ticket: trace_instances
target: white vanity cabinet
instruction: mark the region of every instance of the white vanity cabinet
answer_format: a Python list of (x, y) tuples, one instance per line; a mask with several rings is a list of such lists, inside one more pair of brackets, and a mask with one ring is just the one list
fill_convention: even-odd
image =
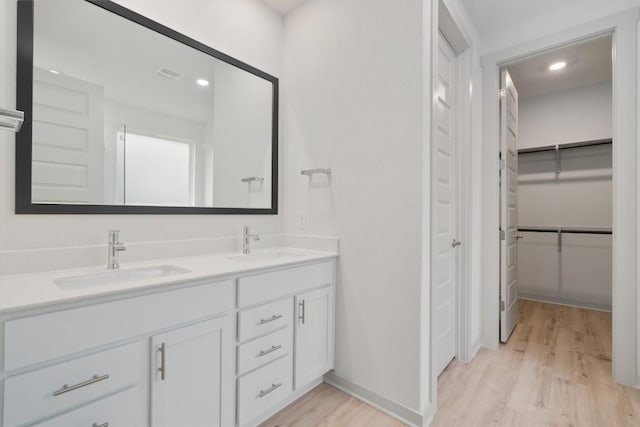
[(151, 404), (151, 425), (155, 427), (201, 426), (216, 427), (221, 426), (221, 388), (223, 364), (222, 336), (229, 330), (225, 325), (227, 318), (218, 318), (173, 330), (152, 337)]
[(335, 262), (332, 256), (302, 263), (276, 266), (231, 274), (215, 279), (202, 278), (110, 297), (102, 297), (0, 314), (0, 337), (3, 347), (0, 353), (0, 427), (36, 426), (41, 427), (235, 427), (256, 426), (321, 382), (324, 374), (333, 368), (334, 346), (334, 306)]
[(228, 426), (234, 424), (233, 397), (233, 351), (234, 333), (232, 325), (234, 286), (232, 280), (184, 287), (171, 290), (8, 320), (4, 322), (4, 369), (1, 373), (4, 383), (2, 427), (26, 426), (59, 427), (91, 426), (132, 427), (189, 425), (194, 426)]
[(334, 341), (333, 326), (334, 322), (333, 309), (333, 287), (326, 287), (295, 296), (297, 313), (295, 331), (295, 388), (299, 389), (309, 384), (333, 368)]
[(333, 260), (238, 278), (238, 333), (237, 350), (238, 426), (243, 427), (257, 425), (320, 382), (324, 374), (333, 368), (334, 348), (334, 263)]

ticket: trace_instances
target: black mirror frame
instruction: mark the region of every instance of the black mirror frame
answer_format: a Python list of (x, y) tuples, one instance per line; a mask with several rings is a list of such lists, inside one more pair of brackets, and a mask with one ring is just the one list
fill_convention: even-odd
[(17, 108), (25, 113), (25, 119), (21, 131), (16, 134), (15, 190), (15, 214), (162, 214), (179, 215), (183, 214), (228, 215), (278, 215), (278, 133), (279, 79), (273, 76), (141, 15), (115, 3), (110, 0), (83, 0), (119, 16), (257, 76), (271, 82), (273, 86), (272, 125), (272, 169), (271, 208), (232, 208), (198, 207), (144, 206), (106, 205), (40, 204), (32, 204), (32, 134), (33, 100), (33, 50), (34, 28), (34, 0), (18, 0), (17, 11)]

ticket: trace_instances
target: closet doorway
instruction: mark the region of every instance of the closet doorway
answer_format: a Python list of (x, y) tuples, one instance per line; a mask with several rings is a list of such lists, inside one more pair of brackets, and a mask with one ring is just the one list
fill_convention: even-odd
[[(555, 231), (556, 240), (560, 237), (563, 250), (569, 238), (588, 239), (594, 236), (611, 239), (611, 368), (613, 380), (619, 384), (634, 386), (638, 380), (639, 353), (638, 295), (638, 188), (637, 172), (639, 168), (637, 143), (638, 125), (638, 50), (637, 23), (640, 18), (640, 7), (627, 11), (488, 54), (483, 57), (483, 185), (483, 301), (483, 346), (497, 350), (500, 340), (500, 177), (499, 173), (500, 129), (499, 107), (500, 103), (500, 71), (536, 56), (611, 35), (612, 45), (612, 99), (611, 144), (604, 140), (602, 146), (581, 147), (553, 146), (553, 155), (559, 154), (560, 174), (567, 175), (566, 162), (576, 156), (575, 150), (600, 150), (610, 146), (612, 161), (611, 195), (612, 200), (611, 229), (597, 230), (607, 233), (602, 235), (582, 233), (599, 227), (601, 223), (593, 223), (586, 226), (565, 225), (563, 232)], [(563, 263), (560, 272), (571, 259), (567, 251), (556, 261)], [(522, 228), (561, 224), (524, 224), (525, 217), (518, 221)], [(528, 233), (541, 238), (551, 235), (535, 230)], [(535, 274), (541, 275), (554, 270), (537, 267)], [(591, 120), (585, 116), (580, 118), (584, 126), (591, 125)], [(582, 270), (593, 267), (587, 261), (580, 264)], [(545, 153), (521, 153), (521, 157), (539, 155)], [(594, 142), (594, 139), (585, 139), (571, 142)], [(566, 292), (560, 296), (566, 299)], [(586, 197), (595, 197), (595, 193)]]
[(518, 298), (611, 312), (612, 275), (612, 35), (605, 35), (549, 51), (503, 66), (501, 71), (500, 156), (501, 251), (500, 264), (500, 341), (506, 342), (518, 321)]

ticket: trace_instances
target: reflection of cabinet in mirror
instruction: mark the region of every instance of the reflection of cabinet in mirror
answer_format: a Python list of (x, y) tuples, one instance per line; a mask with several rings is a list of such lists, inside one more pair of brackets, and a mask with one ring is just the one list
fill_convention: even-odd
[[(17, 176), (16, 213), (277, 213), (277, 139), (278, 79), (107, 0), (23, 0), (18, 3), (19, 24), (18, 105), (26, 111), (28, 125), (18, 137), (16, 161)], [(263, 182), (247, 185), (240, 180), (249, 176), (265, 177)]]

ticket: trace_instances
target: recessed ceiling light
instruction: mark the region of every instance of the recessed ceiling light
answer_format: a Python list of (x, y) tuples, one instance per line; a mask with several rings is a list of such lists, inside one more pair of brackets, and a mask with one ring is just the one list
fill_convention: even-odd
[(552, 71), (557, 71), (562, 69), (566, 67), (567, 63), (564, 61), (561, 61), (553, 63), (549, 66), (549, 70)]
[(205, 87), (210, 85), (209, 81), (205, 79), (199, 79), (195, 82), (199, 85)]
[(57, 70), (53, 69), (49, 69), (49, 72), (53, 74), (59, 74), (61, 73)]

